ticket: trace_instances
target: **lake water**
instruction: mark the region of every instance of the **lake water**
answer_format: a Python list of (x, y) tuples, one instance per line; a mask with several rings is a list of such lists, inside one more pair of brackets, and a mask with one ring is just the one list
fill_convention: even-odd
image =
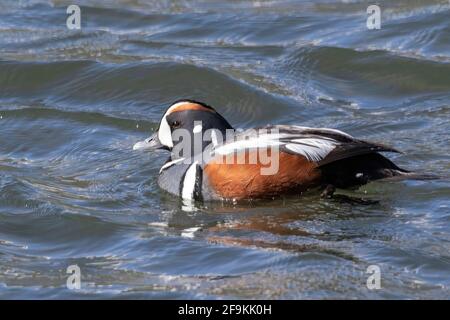
[[(163, 298), (214, 299), (265, 298), (271, 299), (328, 298), (449, 298), (450, 290), (450, 82), (450, 5), (448, 1), (378, 1), (381, 8), (381, 30), (368, 30), (366, 25), (368, 1), (143, 1), (137, 0), (75, 1), (81, 8), (81, 31), (66, 28), (66, 7), (74, 1), (53, 0), (0, 1), (0, 298)], [(156, 184), (159, 169), (166, 159), (166, 154), (132, 151), (132, 145), (156, 130), (161, 115), (172, 101), (182, 98), (193, 98), (211, 104), (236, 127), (245, 128), (271, 123), (336, 128), (360, 138), (386, 143), (405, 152), (388, 156), (402, 167), (445, 177), (439, 180), (371, 183), (355, 191), (338, 191), (351, 197), (375, 200), (373, 204), (319, 198), (317, 194), (241, 204), (205, 203), (187, 211), (178, 199), (161, 191)], [(67, 267), (78, 264), (81, 274), (81, 290), (70, 290), (66, 287)], [(369, 290), (366, 285), (369, 265), (380, 267), (381, 289)]]

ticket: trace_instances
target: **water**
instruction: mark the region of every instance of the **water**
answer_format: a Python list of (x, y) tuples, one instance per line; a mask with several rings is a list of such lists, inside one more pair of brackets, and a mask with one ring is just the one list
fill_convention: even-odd
[[(449, 298), (450, 289), (450, 182), (447, 178), (450, 167), (450, 5), (448, 1), (379, 1), (382, 11), (382, 30), (366, 30), (366, 1), (139, 1), (135, 0), (81, 1), (82, 31), (66, 29), (66, 8), (72, 1), (54, 0), (0, 1), (0, 298), (428, 298)], [(179, 200), (160, 191), (155, 181), (166, 154), (132, 151), (132, 145), (154, 131), (165, 108), (178, 98), (193, 98), (210, 103), (235, 126), (244, 128), (273, 123), (337, 128), (364, 139), (383, 142), (402, 150), (405, 154), (389, 155), (400, 166), (447, 177), (440, 180), (372, 183), (355, 191), (338, 192), (379, 201), (373, 205), (320, 199), (318, 195), (239, 204), (206, 203), (189, 212)], [(66, 289), (67, 267), (76, 264), (81, 268), (81, 290)], [(368, 265), (379, 265), (381, 272), (381, 290), (369, 290), (366, 286)]]

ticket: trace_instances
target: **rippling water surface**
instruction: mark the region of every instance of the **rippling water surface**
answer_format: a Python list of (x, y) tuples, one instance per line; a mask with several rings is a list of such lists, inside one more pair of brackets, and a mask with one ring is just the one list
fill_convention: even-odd
[[(367, 1), (141, 1), (137, 0), (81, 1), (82, 31), (66, 29), (66, 8), (72, 1), (54, 0), (0, 1), (0, 298), (413, 298), (448, 298), (450, 293), (450, 142), (450, 6), (448, 1), (379, 1), (382, 11), (382, 30), (366, 30)], [(316, 194), (270, 201), (236, 204), (208, 203), (186, 212), (179, 200), (160, 191), (155, 180), (166, 155), (160, 153), (132, 152), (132, 145), (155, 130), (162, 113), (172, 101), (183, 97), (202, 100), (214, 106), (238, 128), (277, 123), (338, 128), (361, 138), (388, 143), (405, 153), (389, 156), (402, 167), (443, 176), (441, 180), (372, 183), (346, 195), (379, 201), (372, 204), (320, 199)], [(82, 287), (75, 291), (66, 289), (67, 267), (75, 263), (81, 268)], [(375, 264), (381, 268), (381, 290), (366, 289), (367, 266)]]

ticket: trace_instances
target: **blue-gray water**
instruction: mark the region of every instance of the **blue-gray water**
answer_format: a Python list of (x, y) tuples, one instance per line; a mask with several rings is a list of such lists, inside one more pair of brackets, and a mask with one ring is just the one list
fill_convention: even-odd
[[(76, 1), (81, 7), (81, 31), (66, 29), (66, 7), (75, 1), (56, 0), (0, 1), (0, 6), (0, 298), (413, 298), (449, 298), (450, 288), (450, 183), (448, 178), (429, 181), (377, 182), (345, 194), (380, 201), (369, 205), (318, 199), (318, 195), (244, 204), (205, 204), (194, 211), (185, 211), (179, 200), (160, 191), (155, 181), (166, 154), (131, 151), (134, 143), (154, 131), (165, 108), (178, 98), (194, 98), (211, 104), (237, 127), (249, 127), (271, 123), (338, 128), (363, 139), (384, 142), (405, 152), (388, 156), (402, 167), (448, 177), (450, 166), (450, 6), (448, 1), (379, 1), (382, 11), (381, 30), (367, 30), (367, 1), (140, 1), (136, 0)], [(81, 290), (66, 289), (67, 267), (76, 264), (81, 268)], [(366, 286), (368, 265), (378, 265), (381, 270), (381, 290), (369, 290)]]

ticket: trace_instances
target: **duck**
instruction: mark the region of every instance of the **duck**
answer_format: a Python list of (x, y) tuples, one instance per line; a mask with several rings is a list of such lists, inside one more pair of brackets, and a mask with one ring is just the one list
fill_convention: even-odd
[(208, 104), (190, 99), (183, 99), (174, 102), (166, 110), (155, 133), (148, 138), (134, 144), (133, 150), (164, 150), (170, 152), (170, 156), (159, 170), (158, 183), (159, 187), (169, 193), (187, 200), (195, 201), (273, 199), (290, 195), (301, 195), (310, 190), (318, 190), (322, 197), (332, 197), (336, 189), (354, 189), (376, 180), (395, 177), (406, 177), (412, 173), (399, 167), (380, 153), (400, 153), (395, 149), (386, 145), (359, 139), (337, 129), (308, 127), (293, 125), (268, 125), (250, 129), (234, 129), (227, 120)]

